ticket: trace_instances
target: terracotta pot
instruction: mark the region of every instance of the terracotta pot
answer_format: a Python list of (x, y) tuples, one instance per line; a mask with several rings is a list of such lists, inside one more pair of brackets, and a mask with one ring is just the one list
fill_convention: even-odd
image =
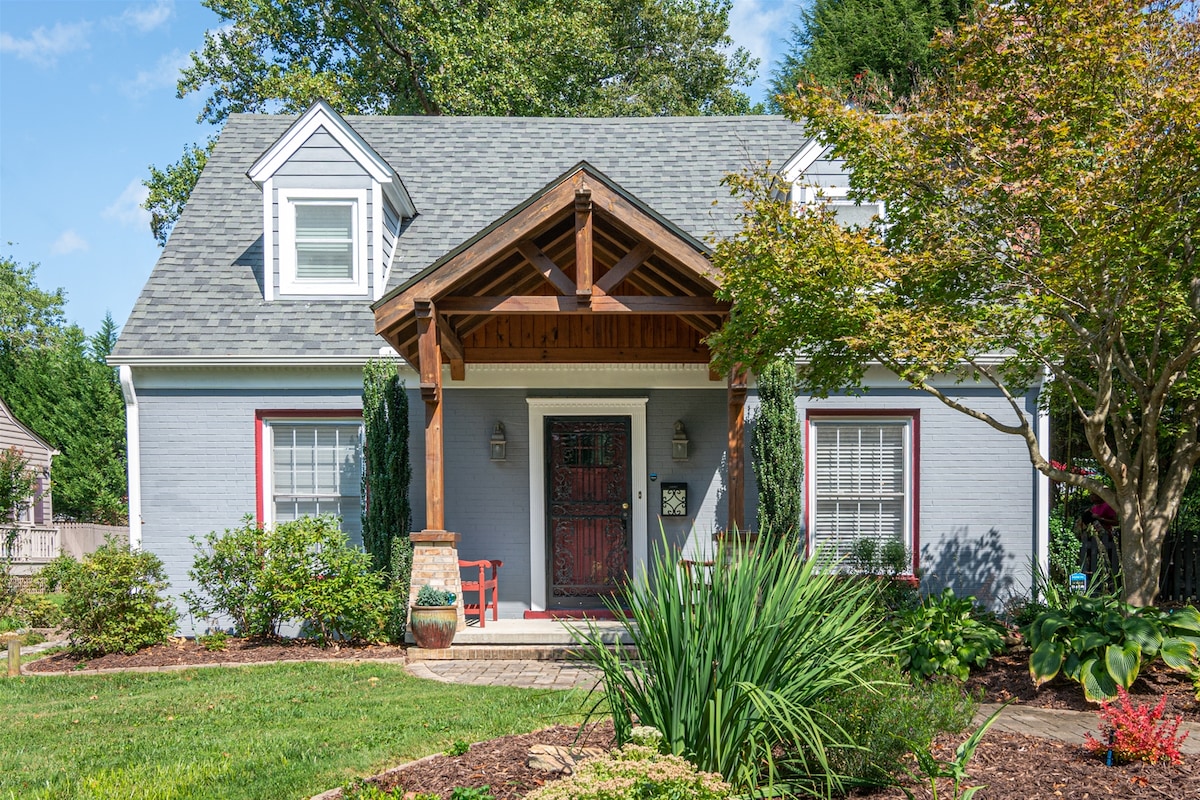
[(427, 606), (411, 605), (408, 626), (418, 647), (425, 649), (444, 649), (450, 647), (456, 631), (458, 620), (456, 605), (440, 606)]

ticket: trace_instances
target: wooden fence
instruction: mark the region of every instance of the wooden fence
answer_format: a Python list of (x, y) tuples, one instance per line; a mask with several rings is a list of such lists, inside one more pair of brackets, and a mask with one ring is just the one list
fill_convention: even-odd
[[(129, 540), (127, 527), (108, 526), (88, 523), (59, 523), (54, 525), (37, 525), (19, 524), (15, 526), (16, 532), (10, 545), (5, 544), (6, 537), (0, 535), (0, 559), (7, 561), (10, 574), (17, 577), (28, 577), (33, 575), (62, 552), (78, 559), (95, 551), (110, 535), (124, 541)], [(0, 532), (6, 532), (13, 528), (0, 528)]]
[[(1200, 598), (1200, 530), (1184, 529), (1174, 524), (1168, 532), (1163, 551), (1160, 576), (1158, 602), (1181, 602), (1194, 601)], [(1106, 563), (1108, 574), (1113, 577), (1118, 574), (1120, 566), (1119, 540), (1096, 523), (1089, 527), (1081, 548), (1081, 561), (1084, 572), (1090, 576), (1096, 572), (1101, 563)]]

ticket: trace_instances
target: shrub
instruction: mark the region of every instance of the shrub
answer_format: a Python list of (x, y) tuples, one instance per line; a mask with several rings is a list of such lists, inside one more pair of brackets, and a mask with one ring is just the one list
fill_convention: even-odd
[(1153, 709), (1143, 705), (1133, 705), (1123, 687), (1118, 687), (1118, 702), (1116, 706), (1106, 700), (1102, 702), (1100, 711), (1102, 740), (1097, 740), (1089, 733), (1085, 735), (1085, 748), (1093, 753), (1106, 754), (1110, 746), (1107, 740), (1111, 732), (1113, 740), (1111, 745), (1114, 759), (1121, 762), (1139, 760), (1152, 764), (1163, 762), (1174, 764), (1182, 763), (1180, 747), (1189, 733), (1177, 734), (1183, 715), (1176, 716), (1174, 720), (1160, 724), (1165, 708), (1166, 694)]
[(50, 628), (59, 626), (63, 619), (63, 612), (61, 607), (56, 603), (43, 595), (28, 593), (23, 593), (18, 596), (14, 605), (13, 615), (30, 627)]
[(867, 786), (882, 786), (894, 783), (895, 778), (904, 774), (906, 756), (914, 749), (929, 750), (935, 736), (942, 733), (959, 733), (972, 721), (977, 705), (962, 692), (958, 684), (944, 680), (925, 681), (917, 680), (902, 672), (894, 661), (880, 662), (862, 674), (870, 688), (862, 691), (832, 693), (820, 701), (817, 710), (840, 723), (854, 746), (832, 748), (830, 752), (830, 767), (850, 785)]
[(875, 538), (863, 537), (852, 542), (843, 566), (849, 579), (872, 579), (879, 584), (878, 604), (885, 615), (916, 607), (920, 602), (920, 593), (908, 574), (912, 564), (912, 552), (899, 541), (881, 542)]
[(661, 800), (720, 800), (731, 797), (731, 787), (715, 774), (697, 771), (694, 765), (678, 755), (664, 755), (649, 747), (629, 744), (602, 757), (590, 759), (579, 765), (573, 775), (548, 784), (527, 795), (527, 800)]
[(190, 537), (198, 551), (188, 576), (198, 585), (198, 591), (188, 590), (182, 595), (192, 615), (203, 619), (220, 614), (228, 616), (232, 621), (235, 632), (243, 636), (274, 635), (283, 620), (284, 610), (267, 581), (268, 550), (271, 545), (269, 533), (255, 523), (250, 515), (245, 515), (242, 527), (222, 533), (210, 532), (201, 539)]
[(42, 575), (50, 588), (61, 587), (65, 594), (63, 609), (65, 625), (71, 628), (70, 649), (76, 655), (93, 656), (117, 652), (131, 654), (142, 648), (163, 642), (174, 631), (177, 615), (173, 604), (159, 595), (167, 586), (162, 562), (151, 552), (132, 550), (126, 543), (109, 538), (105, 544), (79, 562), (61, 555), (43, 570)]
[(990, 615), (979, 611), (974, 597), (957, 598), (952, 588), (945, 588), (941, 594), (928, 596), (918, 608), (902, 612), (897, 630), (906, 643), (899, 659), (902, 667), (923, 679), (946, 674), (966, 681), (972, 667), (983, 668), (991, 656), (1005, 649), (999, 626)]
[(1169, 668), (1186, 672), (1194, 682), (1200, 679), (1200, 612), (1191, 606), (1165, 613), (1152, 607), (1136, 608), (1120, 601), (1113, 595), (1074, 595), (1067, 598), (1063, 608), (1053, 608), (1039, 615), (1024, 631), (1031, 649), (1030, 674), (1038, 686), (1062, 673), (1082, 685), (1086, 698), (1094, 703), (1117, 696), (1118, 687), (1128, 688), (1137, 677), (1143, 663), (1149, 663), (1160, 657)]
[[(663, 750), (691, 759), (700, 769), (719, 773), (741, 791), (787, 778), (817, 784), (815, 791), (829, 792), (838, 781), (827, 773), (827, 749), (847, 744), (846, 733), (818, 707), (832, 693), (860, 690), (864, 685), (863, 671), (893, 653), (895, 645), (878, 633), (869, 616), (877, 587), (872, 582), (845, 582), (816, 568), (826, 558), (821, 552), (806, 560), (798, 556), (795, 538), (786, 545), (734, 554), (719, 545), (715, 563), (729, 565), (698, 579), (679, 569), (665, 542), (655, 550), (647, 580), (629, 584), (619, 598), (636, 623), (628, 628), (640, 660), (633, 660), (622, 650), (610, 650), (596, 628), (581, 636), (583, 657), (600, 667), (619, 745), (630, 740), (634, 718), (664, 734)], [(775, 748), (813, 754), (801, 764), (780, 764)]]
[(281, 625), (288, 620), (298, 620), (323, 644), (339, 637), (372, 640), (382, 635), (395, 600), (385, 586), (384, 576), (372, 569), (370, 556), (351, 545), (333, 517), (306, 518), (277, 524), (272, 530), (261, 529), (247, 516), (242, 527), (221, 535), (210, 533), (200, 542), (193, 540), (200, 551), (189, 574), (199, 587), (183, 594), (193, 615), (202, 619), (224, 614), (233, 620), (235, 630), (241, 635), (279, 635)]
[[(376, 568), (386, 573), (394, 570), (393, 560), (397, 552), (396, 541), (411, 554), (411, 545), (407, 536), (411, 523), (411, 511), (408, 491), (411, 478), (411, 468), (408, 444), (408, 403), (404, 383), (398, 379), (397, 362), (393, 359), (371, 359), (363, 368), (364, 467), (362, 482), (362, 495), (366, 500), (363, 512), (363, 542)], [(406, 577), (402, 585), (392, 587), (406, 598), (409, 588)]]
[(785, 535), (797, 528), (801, 514), (801, 490), (803, 474), (803, 453), (801, 427), (795, 407), (796, 387), (795, 365), (789, 359), (779, 359), (768, 364), (757, 376), (760, 406), (753, 430), (751, 445), (758, 488), (758, 518), (760, 528)]

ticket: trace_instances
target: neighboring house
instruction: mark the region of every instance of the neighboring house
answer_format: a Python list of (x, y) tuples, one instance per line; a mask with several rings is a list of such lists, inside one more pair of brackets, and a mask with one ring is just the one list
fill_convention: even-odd
[(36, 478), (34, 493), (10, 514), (10, 519), (0, 523), (0, 530), (7, 532), (17, 530), (11, 552), (5, 553), (2, 546), (4, 537), (0, 536), (0, 556), (8, 555), (13, 559), (15, 573), (24, 574), (34, 570), (59, 554), (59, 530), (53, 523), (53, 517), (50, 476), (53, 456), (58, 452), (47, 442), (18, 420), (6, 404), (0, 399), (0, 449), (16, 448), (23, 455)]
[[(319, 102), (299, 117), (232, 115), (109, 360), (119, 367), (128, 411), (131, 539), (164, 559), (175, 592), (187, 589), (195, 535), (236, 526), (246, 513), (268, 524), (310, 513), (338, 513), (351, 536), (360, 536), (361, 366), (372, 356), (401, 354), (410, 403), (414, 530), (457, 532), (462, 558), (503, 558), (500, 611), (507, 618), (559, 608), (595, 608), (626, 572), (639, 576), (660, 529), (685, 556), (705, 552), (715, 531), (754, 527), (755, 488), (745, 446), (757, 403), (752, 377), (712, 375), (704, 337), (722, 323), (728, 309), (716, 300), (710, 241), (737, 231), (740, 204), (721, 183), (726, 174), (768, 164), (793, 180), (821, 185), (849, 220), (875, 211), (845, 204), (845, 174), (798, 126), (779, 118), (552, 119), (340, 116)], [(870, 373), (867, 397), (797, 398), (807, 449), (805, 525), (811, 543), (845, 548), (858, 536), (900, 540), (912, 549), (926, 581), (999, 600), (1028, 586), (1032, 565), (1046, 556), (1047, 485), (1032, 468), (1022, 442), (951, 410), (881, 370)], [(979, 385), (963, 385), (952, 393), (999, 413), (1006, 400)]]

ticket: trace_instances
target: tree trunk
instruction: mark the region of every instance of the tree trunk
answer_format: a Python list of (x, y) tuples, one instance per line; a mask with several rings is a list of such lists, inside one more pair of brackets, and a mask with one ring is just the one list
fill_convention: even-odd
[(1141, 517), (1133, 503), (1125, 502), (1126, 512), (1121, 514), (1120, 545), (1120, 555), (1125, 601), (1136, 607), (1150, 606), (1155, 603), (1159, 589), (1161, 557), (1169, 520), (1160, 516)]

